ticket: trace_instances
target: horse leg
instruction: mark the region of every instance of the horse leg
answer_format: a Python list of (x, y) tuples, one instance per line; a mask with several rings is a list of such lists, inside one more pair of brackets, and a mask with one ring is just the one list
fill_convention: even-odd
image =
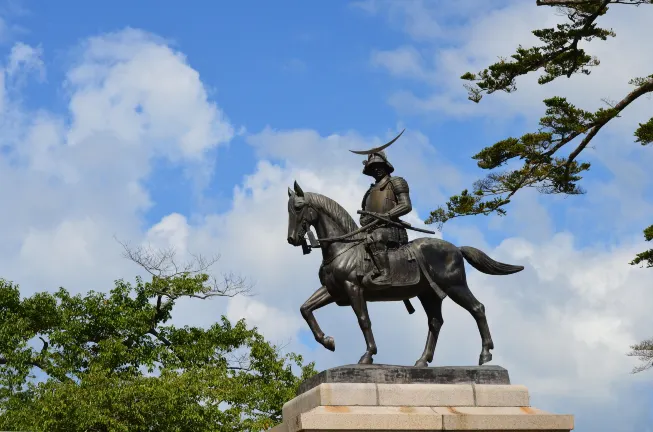
[(350, 300), (352, 308), (358, 319), (359, 324), (364, 336), (367, 348), (366, 351), (360, 359), (358, 364), (373, 364), (373, 357), (377, 352), (377, 348), (375, 343), (367, 308), (367, 304), (365, 300), (363, 291), (361, 287), (351, 282), (347, 281), (345, 284), (345, 289)]
[(324, 286), (323, 286), (313, 293), (300, 308), (300, 312), (308, 324), (315, 338), (315, 340), (327, 349), (331, 351), (335, 351), (335, 342), (333, 338), (325, 335), (318, 324), (313, 312), (318, 309), (334, 302), (334, 299)]
[(433, 361), (434, 353), (439, 333), (444, 321), (443, 320), (441, 308), (442, 304), (442, 300), (431, 290), (429, 289), (418, 296), (419, 299), (426, 313), (429, 331), (423, 354), (420, 357), (415, 364), (416, 367), (426, 367), (429, 363)]
[(476, 299), (465, 282), (463, 284), (451, 285), (445, 290), (452, 300), (465, 309), (473, 316), (476, 321), (482, 340), (482, 351), (479, 358), (479, 366), (492, 360), (491, 349), (495, 348), (491, 336), (488, 323), (486, 317), (484, 305)]

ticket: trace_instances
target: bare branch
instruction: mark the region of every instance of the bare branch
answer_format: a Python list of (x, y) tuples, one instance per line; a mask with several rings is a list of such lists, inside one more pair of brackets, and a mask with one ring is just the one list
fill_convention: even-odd
[(631, 346), (632, 351), (626, 355), (633, 357), (637, 357), (640, 361), (644, 362), (644, 364), (634, 367), (632, 373), (638, 373), (649, 369), (653, 367), (653, 339), (650, 339)]
[(239, 295), (252, 296), (252, 292), (253, 284), (248, 282), (247, 279), (241, 276), (234, 275), (233, 273), (222, 274), (222, 281), (218, 281), (218, 279), (214, 277), (211, 278), (212, 290), (215, 296), (232, 297)]
[[(206, 273), (220, 258), (219, 254), (209, 259), (201, 255), (188, 253), (193, 259), (181, 267), (175, 259), (176, 253), (173, 247), (161, 250), (143, 246), (131, 247), (127, 244), (116, 239), (123, 247), (124, 251), (123, 256), (141, 266), (154, 277), (169, 279), (179, 276)], [(250, 294), (252, 286), (243, 278), (230, 273), (222, 276), (221, 282), (216, 277), (211, 277), (211, 284), (212, 288), (207, 290), (203, 295), (192, 295), (189, 297), (204, 298), (216, 296), (231, 297), (242, 294), (246, 295)], [(169, 297), (170, 293), (160, 293)]]

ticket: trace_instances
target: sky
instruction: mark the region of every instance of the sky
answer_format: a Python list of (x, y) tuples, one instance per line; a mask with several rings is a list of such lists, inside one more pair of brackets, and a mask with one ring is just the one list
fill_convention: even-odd
[[(287, 189), (296, 179), (305, 191), (318, 192), (337, 200), (354, 216), (370, 180), (361, 174), (361, 157), (347, 151), (378, 146), (406, 127), (403, 137), (386, 151), (398, 174), (409, 181), (414, 210), (404, 219), (417, 226), (438, 206), (485, 174), (470, 158), (482, 148), (504, 138), (535, 130), (546, 97), (565, 95), (580, 108), (595, 109), (628, 93), (630, 79), (653, 71), (653, 51), (644, 49), (653, 7), (615, 7), (599, 23), (616, 31), (618, 37), (586, 47), (602, 64), (588, 76), (576, 76), (540, 86), (535, 75), (519, 78), (517, 93), (488, 95), (479, 105), (469, 101), (459, 76), (468, 71), (478, 71), (522, 45), (537, 43), (530, 30), (554, 25), (564, 18), (553, 9), (536, 8), (534, 1), (442, 1), (384, 0), (312, 2), (287, 1), (194, 2), (192, 7), (165, 0), (94, 2), (71, 0), (64, 2), (0, 2), (0, 184), (4, 211), (0, 212), (0, 266), (2, 277), (20, 284), (23, 296), (64, 287), (74, 293), (110, 290), (116, 278), (131, 280), (143, 271), (123, 257), (119, 241), (177, 250), (179, 260), (194, 254), (221, 255), (211, 273), (238, 273), (252, 282), (255, 296), (180, 302), (173, 318), (178, 325), (210, 325), (222, 315), (257, 326), (268, 339), (315, 362), (318, 369), (357, 362), (365, 347), (353, 311), (332, 305), (315, 313), (323, 329), (337, 341), (334, 354), (315, 344), (298, 308), (318, 287), (319, 253), (305, 256), (287, 243)], [(478, 247), (499, 261), (526, 266), (523, 272), (509, 276), (487, 276), (467, 267), (469, 286), (485, 308), (496, 347), (492, 364), (508, 368), (512, 382), (528, 386), (533, 407), (575, 415), (577, 431), (653, 431), (653, 372), (629, 373), (639, 361), (626, 355), (632, 344), (653, 336), (651, 272), (628, 264), (635, 254), (647, 248), (642, 233), (653, 211), (653, 152), (634, 142), (633, 130), (653, 115), (652, 99), (642, 97), (599, 134), (583, 156), (593, 167), (582, 182), (586, 195), (566, 198), (523, 191), (512, 202), (505, 217), (479, 216), (452, 220), (436, 236), (456, 244)], [(370, 304), (370, 315), (379, 350), (375, 363), (412, 365), (421, 353), (427, 329), (423, 311), (408, 315), (401, 303)], [(475, 365), (480, 351), (480, 338), (471, 315), (445, 299), (443, 325), (433, 365)]]

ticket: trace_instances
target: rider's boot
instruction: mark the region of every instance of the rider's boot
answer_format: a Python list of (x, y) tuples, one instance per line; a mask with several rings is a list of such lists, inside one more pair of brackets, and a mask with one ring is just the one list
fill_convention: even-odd
[(386, 250), (376, 251), (372, 254), (372, 258), (377, 269), (379, 273), (369, 280), (370, 284), (377, 288), (385, 288), (390, 287), (392, 283), (389, 268), (389, 260), (387, 248)]

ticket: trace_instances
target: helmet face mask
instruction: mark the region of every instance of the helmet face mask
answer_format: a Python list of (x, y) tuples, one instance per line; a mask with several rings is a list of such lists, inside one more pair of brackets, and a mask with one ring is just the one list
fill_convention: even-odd
[(383, 163), (376, 162), (372, 164), (370, 164), (370, 165), (366, 170), (370, 176), (371, 176), (378, 180), (388, 174), (388, 170), (386, 165)]
[(381, 152), (370, 154), (368, 157), (367, 161), (363, 161), (364, 166), (363, 170), (363, 174), (374, 177), (376, 177), (375, 174), (376, 169), (380, 164), (385, 168), (386, 174), (390, 174), (394, 171), (394, 167), (390, 163), (387, 158), (384, 152), (380, 151)]

